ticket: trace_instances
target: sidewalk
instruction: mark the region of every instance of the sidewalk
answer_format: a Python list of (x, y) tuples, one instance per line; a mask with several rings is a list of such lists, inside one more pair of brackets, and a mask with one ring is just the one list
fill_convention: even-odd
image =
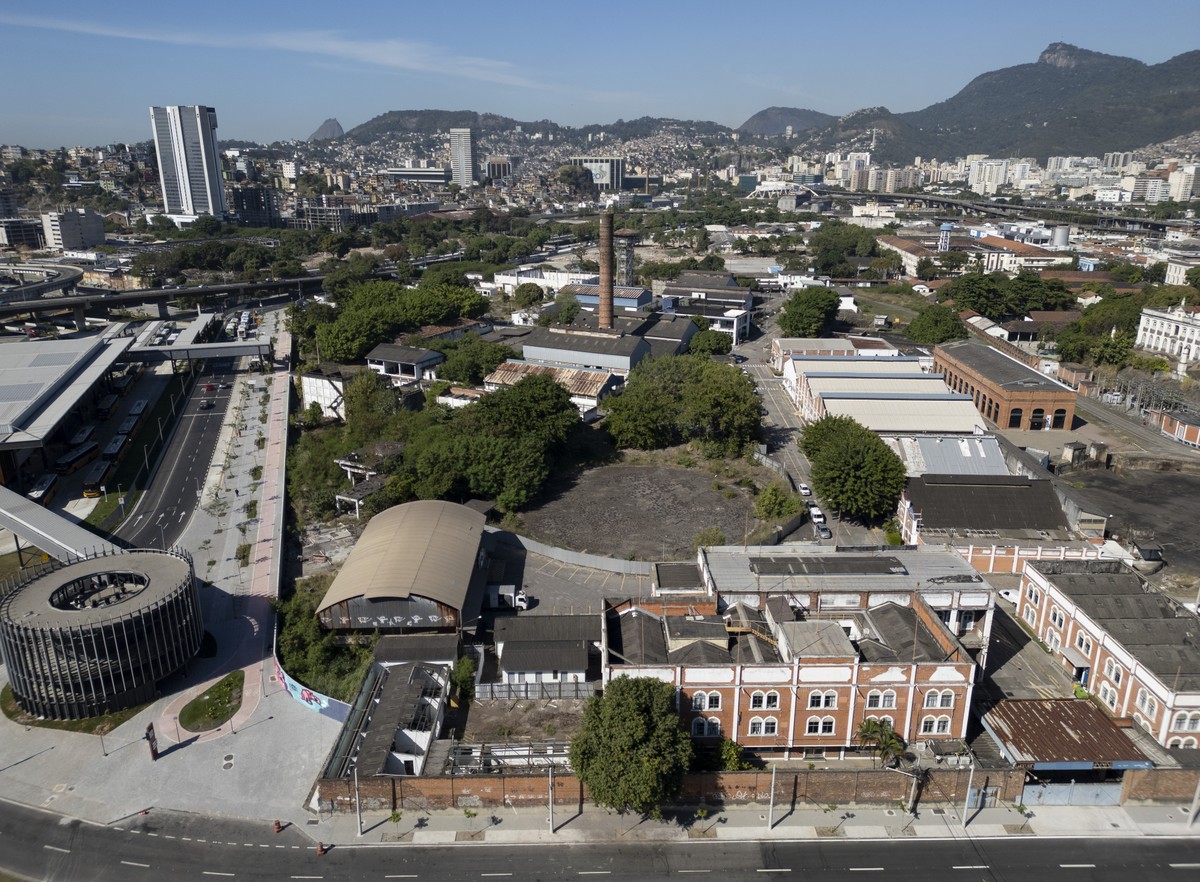
[(363, 835), (359, 836), (354, 813), (321, 816), (319, 824), (304, 827), (307, 835), (326, 844), (376, 846), (425, 846), (469, 843), (499, 845), (543, 843), (575, 844), (614, 841), (685, 841), (698, 838), (734, 841), (890, 839), (894, 838), (969, 839), (1026, 836), (1054, 838), (1200, 836), (1200, 819), (1189, 832), (1186, 806), (1122, 807), (1036, 807), (1026, 818), (1011, 808), (985, 808), (970, 815), (966, 829), (961, 826), (961, 807), (921, 806), (915, 818), (898, 808), (847, 806), (826, 807), (803, 805), (790, 812), (787, 806), (775, 806), (774, 825), (768, 826), (768, 806), (739, 806), (712, 812), (702, 820), (685, 810), (668, 812), (664, 821), (641, 820), (637, 815), (620, 815), (592, 806), (555, 806), (555, 831), (551, 833), (546, 807), (475, 809), (477, 816), (469, 819), (463, 811), (405, 811), (395, 825), (386, 812), (363, 812)]

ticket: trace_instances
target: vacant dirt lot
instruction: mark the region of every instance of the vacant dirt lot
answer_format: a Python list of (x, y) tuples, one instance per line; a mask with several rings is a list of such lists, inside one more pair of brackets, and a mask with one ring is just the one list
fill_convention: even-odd
[(522, 533), (552, 545), (620, 558), (655, 560), (691, 557), (694, 537), (703, 529), (716, 526), (730, 543), (741, 541), (746, 530), (755, 530), (752, 493), (736, 482), (746, 477), (739, 465), (716, 475), (709, 471), (654, 465), (609, 465), (585, 471), (571, 484), (560, 488), (538, 507), (522, 514)]
[(584, 701), (573, 699), (541, 700), (518, 699), (509, 701), (474, 701), (470, 707), (464, 740), (475, 743), (554, 740), (559, 741), (570, 740), (581, 726)]

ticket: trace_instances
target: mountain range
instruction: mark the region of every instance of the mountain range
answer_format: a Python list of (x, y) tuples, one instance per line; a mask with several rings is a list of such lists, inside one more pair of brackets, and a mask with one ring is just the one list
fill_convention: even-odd
[[(769, 107), (751, 116), (736, 131), (749, 136), (781, 137), (790, 124), (798, 148), (815, 152), (871, 148), (876, 162), (910, 163), (914, 157), (949, 159), (975, 152), (998, 156), (1100, 155), (1107, 151), (1130, 150), (1200, 130), (1200, 51), (1187, 52), (1157, 65), (1082, 49), (1066, 43), (1051, 43), (1036, 61), (981, 74), (950, 98), (920, 110), (896, 114), (884, 107), (864, 108), (839, 117), (808, 109)], [(470, 127), (479, 132), (522, 130), (578, 137), (600, 132), (617, 139), (643, 136), (669, 128), (701, 135), (726, 134), (735, 130), (711, 121), (685, 121), (654, 117), (570, 129), (548, 120), (526, 121), (475, 111), (403, 110), (386, 112), (346, 132), (343, 137), (365, 143), (392, 136), (444, 132), (453, 127)], [(328, 120), (309, 140), (327, 136), (337, 120)]]
[(330, 140), (342, 137), (344, 133), (342, 126), (336, 118), (328, 118), (305, 140), (312, 141)]

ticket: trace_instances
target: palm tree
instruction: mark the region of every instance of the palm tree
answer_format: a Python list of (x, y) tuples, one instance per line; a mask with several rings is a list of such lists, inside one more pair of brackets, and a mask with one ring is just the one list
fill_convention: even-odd
[(894, 730), (890, 722), (869, 717), (861, 722), (856, 734), (856, 738), (861, 745), (873, 748), (873, 768), (876, 754), (884, 763), (904, 753), (905, 742)]

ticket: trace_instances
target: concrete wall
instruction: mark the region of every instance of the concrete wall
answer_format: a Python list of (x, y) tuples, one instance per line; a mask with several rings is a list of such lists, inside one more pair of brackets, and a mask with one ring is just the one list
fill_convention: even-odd
[(539, 554), (565, 563), (623, 574), (648, 576), (651, 572), (651, 564), (643, 561), (620, 560), (607, 557), (564, 549), (542, 543), (532, 539), (489, 526), (485, 528), (492, 536), (502, 541), (521, 546), (527, 551)]

